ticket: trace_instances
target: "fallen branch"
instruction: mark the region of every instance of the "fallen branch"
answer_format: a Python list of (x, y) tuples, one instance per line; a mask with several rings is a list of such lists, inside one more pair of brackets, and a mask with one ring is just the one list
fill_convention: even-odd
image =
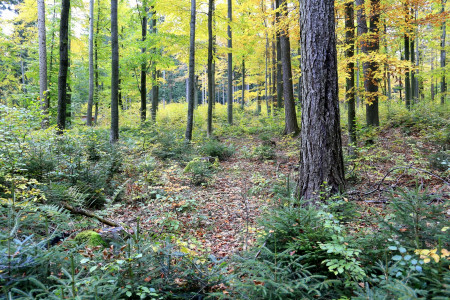
[(65, 202), (62, 203), (62, 204), (64, 208), (75, 214), (83, 215), (88, 217), (97, 219), (100, 222), (109, 226), (115, 227), (119, 227), (121, 226), (120, 224), (97, 215), (87, 210), (80, 208), (74, 207)]

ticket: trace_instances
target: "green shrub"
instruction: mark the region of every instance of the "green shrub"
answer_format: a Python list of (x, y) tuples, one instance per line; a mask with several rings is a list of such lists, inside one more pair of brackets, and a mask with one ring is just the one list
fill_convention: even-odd
[(274, 150), (272, 146), (265, 145), (261, 145), (256, 147), (255, 147), (252, 154), (253, 156), (254, 157), (260, 160), (271, 160), (275, 158), (276, 156), (275, 150)]
[(429, 161), (431, 168), (444, 172), (450, 170), (450, 150), (446, 151), (444, 151), (435, 153), (429, 156)]
[(206, 184), (213, 175), (217, 169), (218, 165), (218, 161), (212, 162), (206, 158), (195, 158), (187, 164), (184, 170), (184, 173), (188, 173), (192, 176), (190, 181), (195, 185), (199, 185)]
[(205, 144), (201, 145), (199, 152), (203, 155), (215, 158), (217, 158), (221, 161), (222, 161), (226, 160), (233, 155), (234, 151), (231, 147), (229, 147), (214, 139), (209, 139)]

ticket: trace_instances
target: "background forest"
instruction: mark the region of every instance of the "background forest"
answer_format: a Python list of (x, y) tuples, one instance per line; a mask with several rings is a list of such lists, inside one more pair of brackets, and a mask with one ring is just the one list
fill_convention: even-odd
[(127, 1), (13, 0), (0, 2), (0, 272), (1, 299), (450, 299), (450, 138), (447, 39), (449, 5), (446, 0), (358, 0), (352, 1), (300, 0), (157, 0)]

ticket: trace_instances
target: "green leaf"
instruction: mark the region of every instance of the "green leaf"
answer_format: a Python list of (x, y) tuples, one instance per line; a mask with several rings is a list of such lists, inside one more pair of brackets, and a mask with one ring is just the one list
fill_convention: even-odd
[(400, 247), (399, 249), (400, 253), (406, 253), (406, 249), (404, 247)]
[(388, 249), (390, 250), (394, 250), (392, 251), (397, 250), (397, 247), (395, 246), (389, 246)]
[(398, 255), (396, 255), (392, 257), (392, 260), (396, 261), (400, 261), (402, 258), (402, 256)]

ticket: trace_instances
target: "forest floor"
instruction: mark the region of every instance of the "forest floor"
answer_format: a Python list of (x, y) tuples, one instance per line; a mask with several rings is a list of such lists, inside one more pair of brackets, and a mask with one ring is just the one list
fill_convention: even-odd
[[(236, 148), (234, 155), (227, 160), (220, 163), (219, 171), (210, 179), (208, 184), (201, 186), (192, 185), (188, 176), (183, 173), (183, 166), (171, 163), (165, 166), (158, 184), (151, 186), (144, 186), (136, 180), (127, 182), (125, 204), (113, 208), (108, 217), (134, 228), (139, 218), (140, 228), (157, 236), (166, 233), (172, 233), (194, 253), (211, 253), (218, 257), (224, 257), (243, 250), (254, 243), (258, 236), (258, 219), (263, 213), (280, 202), (274, 197), (273, 188), (277, 185), (289, 185), (295, 189), (297, 177), (299, 158), (299, 140), (288, 138), (272, 138), (271, 143), (277, 157), (269, 160), (262, 160), (249, 156), (249, 152), (263, 142), (257, 137), (248, 136), (240, 138), (222, 138), (223, 142)], [(368, 226), (363, 221), (364, 215), (373, 213), (373, 209), (381, 209), (389, 199), (389, 190), (398, 187), (413, 187), (417, 185), (427, 186), (430, 194), (444, 193), (444, 198), (449, 199), (448, 186), (449, 178), (442, 178), (449, 172), (430, 169), (429, 156), (439, 151), (441, 146), (435, 144), (419, 132), (405, 132), (397, 128), (385, 128), (373, 135), (362, 139), (356, 159), (345, 159), (347, 183), (347, 192), (344, 196), (345, 201), (354, 201), (359, 205), (360, 219), (351, 223), (354, 228)], [(158, 191), (153, 199), (142, 201), (136, 195), (149, 190)], [(342, 144), (346, 144), (346, 136)]]

